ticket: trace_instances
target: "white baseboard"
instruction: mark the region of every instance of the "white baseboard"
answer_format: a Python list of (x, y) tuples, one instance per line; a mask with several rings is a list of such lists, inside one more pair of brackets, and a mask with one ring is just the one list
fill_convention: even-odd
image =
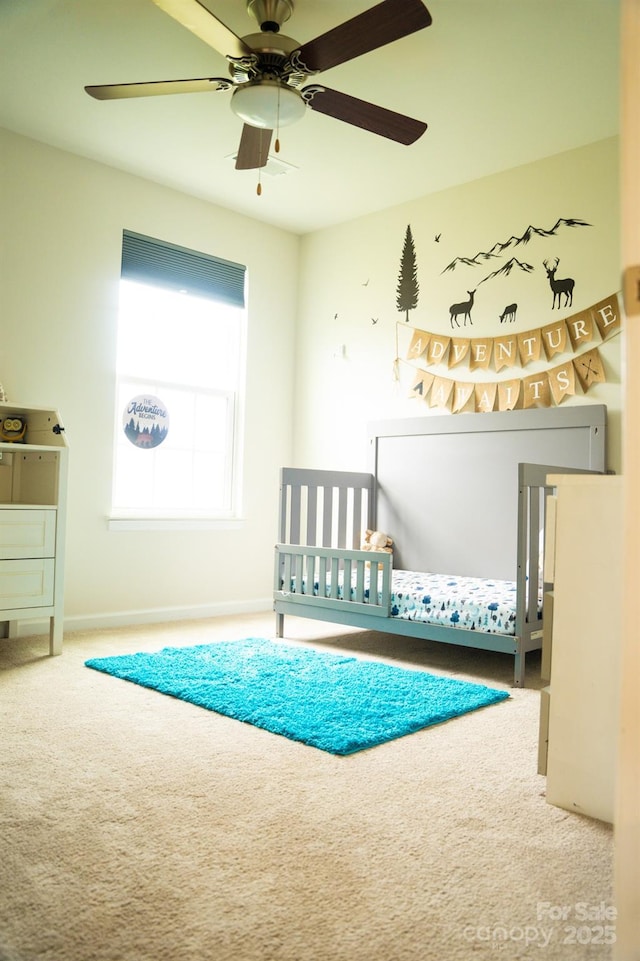
[[(103, 613), (88, 615), (72, 615), (64, 617), (64, 632), (95, 630), (158, 623), (267, 612), (273, 609), (273, 602), (271, 598), (239, 602), (225, 602), (208, 605), (199, 605), (188, 607), (176, 607)], [(17, 637), (25, 637), (49, 633), (49, 619), (41, 620), (21, 620), (17, 622)]]

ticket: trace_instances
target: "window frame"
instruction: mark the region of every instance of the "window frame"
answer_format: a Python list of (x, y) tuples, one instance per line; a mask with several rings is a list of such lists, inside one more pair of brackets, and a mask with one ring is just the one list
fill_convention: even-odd
[[(238, 377), (234, 388), (197, 385), (121, 372), (116, 364), (114, 408), (114, 441), (112, 461), (111, 503), (107, 520), (108, 530), (188, 530), (235, 529), (244, 525), (242, 474), (247, 343), (246, 267), (227, 261), (128, 231), (123, 231), (123, 268), (119, 282), (128, 280), (148, 285), (157, 289), (190, 294), (227, 307), (240, 307), (238, 318), (241, 328), (238, 332)], [(149, 384), (154, 383), (154, 391), (161, 392), (162, 388), (178, 391), (183, 390), (201, 396), (221, 397), (227, 399), (225, 459), (223, 485), (227, 507), (218, 509), (189, 507), (181, 508), (124, 508), (115, 505), (118, 447), (122, 441), (121, 386), (122, 382), (140, 386), (138, 393), (150, 392)], [(143, 256), (141, 273), (137, 259), (133, 273), (125, 267), (126, 246), (130, 237), (134, 237), (136, 254), (150, 252), (152, 271), (147, 275)], [(157, 272), (162, 266), (162, 258), (166, 253), (170, 261), (170, 276), (165, 284)], [(194, 284), (182, 268), (191, 266), (191, 257), (196, 267)], [(202, 279), (203, 264), (213, 266), (213, 277)], [(212, 296), (212, 292), (222, 291), (221, 296)], [(120, 311), (118, 317), (118, 333), (120, 337)], [(174, 259), (179, 259), (177, 272)]]

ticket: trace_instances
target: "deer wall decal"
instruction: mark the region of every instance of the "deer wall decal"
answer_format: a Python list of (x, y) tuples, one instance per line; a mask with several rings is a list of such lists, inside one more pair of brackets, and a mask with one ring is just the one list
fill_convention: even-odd
[(573, 291), (575, 283), (574, 279), (568, 278), (560, 279), (556, 279), (555, 274), (560, 261), (556, 256), (554, 266), (550, 268), (546, 260), (543, 262), (549, 281), (550, 286), (553, 292), (553, 299), (552, 310), (556, 305), (560, 308), (562, 295), (564, 294), (565, 298), (563, 307), (572, 305), (572, 301)]
[(499, 318), (501, 323), (508, 321), (513, 323), (516, 319), (517, 305), (518, 304), (514, 303), (507, 306), (502, 313)]
[(462, 314), (464, 317), (464, 327), (467, 323), (467, 318), (472, 324), (471, 311), (474, 301), (475, 290), (471, 291), (467, 291), (470, 299), (467, 301), (451, 305), (450, 310), (450, 321), (452, 329), (454, 325), (454, 319), (457, 326), (461, 327), (457, 317)]

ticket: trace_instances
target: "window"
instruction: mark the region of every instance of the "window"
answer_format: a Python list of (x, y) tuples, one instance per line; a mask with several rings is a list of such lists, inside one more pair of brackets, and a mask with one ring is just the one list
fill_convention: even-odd
[(236, 518), (239, 510), (239, 443), (245, 342), (244, 267), (126, 231), (124, 235), (118, 328), (115, 450), (112, 520), (167, 522)]

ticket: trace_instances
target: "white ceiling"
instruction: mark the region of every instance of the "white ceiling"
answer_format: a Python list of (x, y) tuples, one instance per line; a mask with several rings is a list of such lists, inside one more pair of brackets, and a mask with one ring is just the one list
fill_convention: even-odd
[[(296, 168), (281, 176), (262, 175), (262, 196), (256, 195), (257, 172), (235, 170), (233, 163), (242, 123), (229, 109), (229, 91), (98, 103), (84, 92), (84, 85), (228, 75), (226, 60), (148, 0), (0, 0), (0, 126), (147, 178), (298, 233), (308, 232), (619, 133), (619, 0), (425, 0), (434, 22), (429, 28), (321, 74), (328, 86), (428, 122), (428, 130), (413, 146), (402, 146), (309, 110), (300, 123), (280, 131), (280, 159)], [(302, 43), (374, 5), (375, 0), (295, 0), (294, 14), (281, 31)], [(244, 0), (202, 0), (239, 36), (258, 31)]]

